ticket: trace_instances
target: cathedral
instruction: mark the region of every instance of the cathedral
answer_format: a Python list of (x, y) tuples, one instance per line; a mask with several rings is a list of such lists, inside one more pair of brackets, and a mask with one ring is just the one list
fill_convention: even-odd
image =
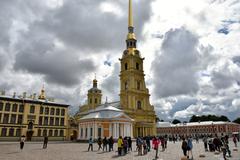
[(118, 60), (120, 60), (120, 94), (119, 92), (120, 101), (114, 102), (108, 102), (102, 103), (102, 92), (98, 87), (96, 77), (93, 81), (93, 87), (87, 91), (88, 100), (86, 105), (80, 106), (79, 113), (78, 112), (79, 134), (78, 139), (87, 139), (91, 137), (96, 138), (100, 136), (103, 137), (108, 137), (113, 136), (114, 138), (118, 138), (118, 136), (129, 136), (134, 137), (151, 135), (150, 136), (156, 135), (156, 117), (153, 104), (151, 106), (149, 99), (150, 95), (145, 83), (145, 76), (143, 68), (143, 64), (144, 58), (142, 57), (140, 52), (137, 48), (137, 40), (134, 31), (132, 8), (132, 0), (129, 0), (128, 28), (128, 32), (126, 40), (126, 48), (123, 52), (122, 57)]

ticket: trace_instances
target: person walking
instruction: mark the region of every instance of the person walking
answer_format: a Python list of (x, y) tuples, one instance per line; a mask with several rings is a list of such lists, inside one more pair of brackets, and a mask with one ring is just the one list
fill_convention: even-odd
[(237, 139), (235, 135), (233, 137), (233, 141), (236, 148), (237, 146)]
[(150, 141), (150, 137), (149, 134), (146, 138), (147, 149), (149, 153), (150, 152), (151, 146)]
[(106, 137), (104, 137), (103, 142), (103, 152), (104, 150), (107, 151), (107, 149), (108, 141)]
[(46, 136), (45, 135), (43, 145), (43, 149), (46, 149), (47, 147), (48, 141), (48, 137)]
[(112, 135), (108, 140), (109, 148), (109, 152), (112, 151), (113, 151), (113, 147), (114, 141)]
[(126, 155), (128, 151), (128, 141), (127, 137), (124, 137), (123, 142), (123, 147), (124, 155)]
[(25, 140), (25, 136), (23, 134), (20, 139), (20, 149), (22, 150), (24, 147)]
[(208, 145), (207, 147), (208, 144), (208, 140), (206, 135), (205, 137), (204, 135), (203, 140), (205, 151), (208, 151)]
[(121, 156), (122, 154), (123, 142), (122, 137), (121, 135), (118, 139), (117, 144), (118, 142), (118, 155)]
[(102, 140), (100, 136), (97, 141), (99, 147), (98, 148), (98, 152), (101, 148), (102, 150)]
[(192, 150), (193, 146), (192, 142), (192, 138), (190, 136), (187, 140), (187, 150), (188, 150), (187, 154), (187, 158), (189, 158), (190, 160), (189, 156), (191, 152), (191, 156), (192, 158), (191, 159), (193, 159), (193, 155)]
[(187, 143), (184, 137), (182, 140), (182, 148), (184, 156), (187, 156)]
[(130, 136), (128, 139), (128, 151), (130, 151), (131, 150), (132, 152), (132, 141)]
[(88, 152), (90, 150), (90, 147), (92, 152), (93, 150), (93, 141), (91, 136), (88, 142), (89, 143)]
[(155, 156), (155, 160), (159, 158), (158, 156), (158, 152), (160, 141), (156, 138), (158, 137), (154, 137), (152, 141), (152, 144), (153, 148), (156, 152)]

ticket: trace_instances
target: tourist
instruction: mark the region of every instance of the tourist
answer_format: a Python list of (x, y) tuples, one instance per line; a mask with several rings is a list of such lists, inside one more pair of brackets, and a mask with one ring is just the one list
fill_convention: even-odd
[(90, 147), (92, 152), (93, 150), (93, 141), (91, 137), (90, 138), (88, 142), (89, 143), (88, 152), (90, 150)]
[(193, 158), (192, 147), (193, 149), (192, 139), (190, 136), (187, 140), (187, 151), (188, 149), (187, 157), (189, 158), (190, 152), (191, 154), (192, 159), (191, 157), (192, 160)]
[(150, 137), (149, 134), (146, 138), (147, 149), (149, 153), (150, 151), (151, 145), (150, 141)]
[(184, 156), (187, 156), (187, 143), (185, 139), (186, 138), (183, 138), (182, 143), (182, 148)]
[(236, 148), (237, 146), (237, 139), (235, 135), (233, 137), (233, 141), (235, 145)]
[(22, 150), (24, 146), (25, 141), (25, 137), (26, 136), (22, 135), (20, 141), (20, 149)]
[(168, 139), (167, 134), (164, 139), (164, 149), (168, 148), (167, 147), (167, 143)]
[(136, 140), (138, 140), (137, 145), (138, 143), (137, 149), (138, 147), (138, 155), (143, 155), (142, 151), (143, 153), (143, 141), (141, 137), (137, 137), (139, 138)]
[(97, 141), (99, 147), (98, 148), (98, 152), (101, 148), (102, 150), (102, 140), (100, 136)]
[(132, 141), (130, 136), (128, 139), (128, 151), (130, 151), (131, 150), (132, 152)]
[(112, 151), (113, 151), (113, 147), (114, 141), (112, 136), (111, 136), (108, 141), (109, 147), (109, 152)]
[(208, 142), (207, 136), (204, 136), (203, 139), (205, 151), (208, 151), (208, 146), (207, 148)]
[(47, 147), (48, 141), (48, 137), (46, 135), (44, 138), (43, 149), (46, 149)]
[(165, 142), (163, 137), (160, 137), (161, 144), (162, 148), (162, 152), (165, 151)]
[(155, 159), (158, 159), (158, 151), (160, 142), (158, 138), (157, 140), (157, 137), (154, 137), (152, 141), (152, 145), (154, 150), (156, 150)]
[(147, 147), (146, 140), (143, 140), (143, 155), (146, 155), (148, 151)]
[(103, 142), (103, 152), (104, 150), (107, 151), (107, 149), (108, 141), (106, 137), (104, 137)]
[(124, 137), (123, 142), (123, 147), (124, 155), (127, 154), (128, 148), (128, 141), (127, 137)]
[(123, 142), (122, 137), (121, 135), (118, 139), (117, 144), (118, 142), (118, 155), (121, 156), (122, 154)]

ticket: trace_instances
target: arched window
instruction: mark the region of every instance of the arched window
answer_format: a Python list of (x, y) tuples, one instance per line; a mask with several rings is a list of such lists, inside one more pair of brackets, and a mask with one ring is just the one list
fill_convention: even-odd
[(97, 104), (97, 98), (95, 98), (95, 104)]
[(53, 131), (51, 130), (49, 130), (49, 135), (50, 137), (53, 136)]
[(14, 128), (10, 128), (9, 131), (9, 136), (13, 137), (14, 135)]
[(90, 97), (89, 101), (90, 105), (92, 103), (92, 99)]
[(49, 108), (47, 106), (45, 109), (45, 114), (48, 115), (49, 113)]
[(17, 112), (17, 107), (19, 106), (15, 103), (14, 105), (13, 103), (12, 112)]
[(139, 63), (136, 63), (136, 69), (139, 70)]
[(65, 116), (65, 109), (61, 109), (61, 116)]
[(47, 130), (45, 128), (43, 131), (43, 136), (47, 136)]
[(60, 111), (57, 107), (56, 111), (56, 115), (59, 115), (60, 113)]
[(5, 111), (10, 111), (11, 105), (10, 103), (6, 103), (5, 106)]
[(4, 110), (3, 109), (3, 104), (4, 103), (0, 102), (0, 111)]
[(137, 101), (137, 109), (142, 109), (141, 102), (142, 101)]
[(129, 69), (128, 68), (128, 64), (126, 62), (125, 64), (125, 70)]
[(128, 82), (125, 82), (125, 90), (129, 89), (128, 88)]

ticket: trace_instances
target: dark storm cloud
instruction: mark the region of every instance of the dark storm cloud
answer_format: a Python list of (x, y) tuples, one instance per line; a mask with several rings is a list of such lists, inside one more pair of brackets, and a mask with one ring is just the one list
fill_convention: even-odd
[(156, 97), (165, 97), (178, 95), (185, 94), (189, 94), (197, 92), (199, 87), (197, 82), (196, 73), (198, 71), (197, 67), (199, 64), (199, 55), (198, 48), (199, 44), (197, 36), (183, 28), (172, 30), (167, 32), (163, 41), (161, 48), (161, 54), (157, 53), (155, 60), (152, 63), (152, 67), (154, 75), (154, 83), (155, 87), (154, 91)]

